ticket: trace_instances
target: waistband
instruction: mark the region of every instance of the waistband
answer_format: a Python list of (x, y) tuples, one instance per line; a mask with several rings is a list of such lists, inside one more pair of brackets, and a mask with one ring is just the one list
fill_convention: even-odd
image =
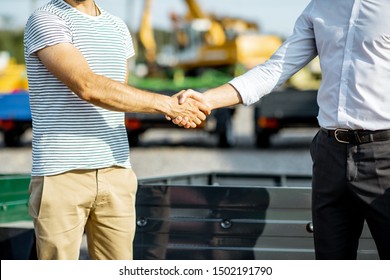
[(330, 130), (323, 128), (319, 129), (327, 134), (328, 138), (329, 137), (335, 138), (337, 142), (348, 144), (360, 144), (372, 142), (383, 141), (390, 140), (390, 130), (379, 130), (375, 131), (365, 130), (356, 130), (340, 129)]

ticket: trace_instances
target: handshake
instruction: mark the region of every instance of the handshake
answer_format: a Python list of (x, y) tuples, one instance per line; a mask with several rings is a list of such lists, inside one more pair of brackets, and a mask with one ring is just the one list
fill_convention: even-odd
[(207, 102), (206, 97), (202, 93), (189, 89), (187, 90), (183, 90), (176, 94), (171, 97), (173, 102), (170, 115), (165, 115), (166, 119), (181, 127), (188, 128), (195, 128), (200, 125), (204, 122), (211, 112), (211, 106)]
[(240, 94), (231, 84), (227, 83), (215, 88), (209, 89), (205, 92), (203, 94), (190, 89), (181, 91), (172, 97), (168, 97), (171, 105), (169, 109), (165, 111), (166, 118), (179, 126), (186, 128), (195, 128), (203, 123), (210, 114), (212, 110), (219, 108), (231, 106), (244, 103), (243, 102)]

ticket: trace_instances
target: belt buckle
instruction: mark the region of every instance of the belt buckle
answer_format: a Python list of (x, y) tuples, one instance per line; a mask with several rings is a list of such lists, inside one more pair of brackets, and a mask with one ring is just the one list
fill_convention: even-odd
[(335, 139), (340, 143), (344, 143), (347, 144), (351, 143), (349, 141), (345, 141), (338, 138), (338, 133), (341, 132), (346, 132), (350, 131), (346, 129), (342, 129), (338, 128), (339, 129), (335, 129), (334, 134)]

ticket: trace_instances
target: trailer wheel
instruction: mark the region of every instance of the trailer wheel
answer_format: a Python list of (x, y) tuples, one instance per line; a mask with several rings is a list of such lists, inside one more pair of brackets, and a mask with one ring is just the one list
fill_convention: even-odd
[(139, 145), (139, 138), (142, 133), (142, 132), (134, 130), (127, 130), (127, 135), (130, 148), (131, 147), (135, 147)]
[(234, 114), (234, 109), (230, 108), (224, 108), (222, 109), (218, 109), (215, 116), (217, 121), (216, 131), (218, 136), (218, 147), (223, 148), (227, 148), (232, 147), (235, 145), (236, 141), (233, 128), (232, 117)]
[(23, 133), (18, 132), (20, 131), (14, 130), (6, 130), (8, 131), (4, 131), (3, 134), (4, 142), (5, 146), (10, 147), (17, 147), (21, 146), (21, 137)]
[(256, 146), (259, 148), (267, 148), (269, 147), (271, 143), (270, 139), (272, 134), (274, 134), (269, 130), (263, 129), (256, 131)]
[(226, 148), (233, 147), (235, 144), (235, 138), (233, 130), (233, 126), (231, 120), (226, 120), (225, 125), (224, 123), (225, 127), (224, 131), (219, 134), (219, 139), (218, 146), (222, 148)]

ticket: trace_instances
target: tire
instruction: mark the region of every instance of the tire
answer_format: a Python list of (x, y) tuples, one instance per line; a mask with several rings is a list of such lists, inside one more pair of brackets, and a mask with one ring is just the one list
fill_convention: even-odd
[(127, 130), (127, 134), (129, 145), (130, 147), (134, 147), (139, 146), (140, 138), (139, 140), (141, 132), (137, 131), (133, 131)]
[(21, 137), (23, 133), (18, 132), (20, 131), (14, 130), (3, 131), (4, 143), (6, 147), (20, 147), (21, 145)]
[(234, 109), (228, 108), (218, 109), (215, 116), (217, 121), (216, 131), (218, 136), (218, 147), (223, 148), (229, 148), (234, 146), (236, 142), (233, 126), (232, 119), (232, 117), (234, 113)]
[(271, 143), (270, 139), (272, 134), (273, 134), (272, 131), (264, 129), (260, 129), (262, 130), (258, 130), (256, 134), (256, 146), (259, 148), (267, 148), (269, 147)]

